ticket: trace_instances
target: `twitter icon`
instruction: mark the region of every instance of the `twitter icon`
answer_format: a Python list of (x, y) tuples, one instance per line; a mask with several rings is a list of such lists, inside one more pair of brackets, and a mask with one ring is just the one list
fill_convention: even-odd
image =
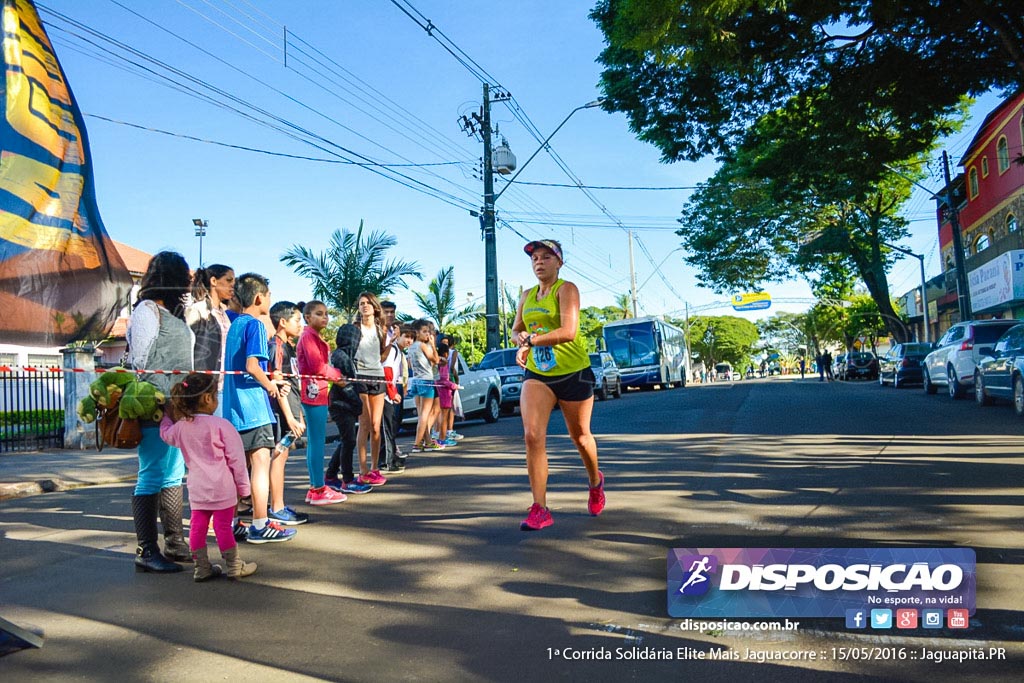
[(875, 629), (891, 629), (893, 625), (892, 622), (892, 611), (889, 609), (872, 609), (870, 614), (871, 618), (871, 627)]

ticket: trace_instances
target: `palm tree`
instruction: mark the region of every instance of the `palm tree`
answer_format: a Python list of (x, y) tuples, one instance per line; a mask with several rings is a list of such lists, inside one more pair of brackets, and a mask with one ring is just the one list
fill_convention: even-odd
[(615, 300), (615, 306), (616, 314), (621, 316), (621, 319), (633, 318), (632, 307), (632, 301), (629, 293), (625, 293), (617, 296)]
[(327, 250), (317, 255), (305, 246), (294, 245), (279, 259), (313, 284), (313, 297), (324, 301), (329, 307), (340, 311), (348, 318), (355, 314), (358, 295), (366, 290), (379, 295), (388, 294), (405, 285), (405, 277), (422, 279), (418, 263), (397, 259), (386, 260), (386, 252), (397, 244), (396, 238), (381, 231), (374, 231), (364, 238), (363, 231), (364, 225), (361, 219), (357, 232), (336, 229), (332, 234)]
[(481, 314), (478, 305), (468, 306), (459, 311), (455, 310), (455, 301), (453, 265), (440, 270), (436, 276), (429, 283), (427, 293), (413, 292), (414, 296), (419, 307), (426, 317), (432, 319), (436, 322), (439, 329), (444, 330), (447, 324), (459, 323), (477, 317)]

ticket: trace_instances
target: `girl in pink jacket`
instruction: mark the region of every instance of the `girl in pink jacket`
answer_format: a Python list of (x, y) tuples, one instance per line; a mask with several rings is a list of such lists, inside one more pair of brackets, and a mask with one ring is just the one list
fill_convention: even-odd
[(299, 373), (304, 376), (301, 381), (301, 401), (307, 427), (307, 439), (306, 456), (310, 487), (305, 501), (312, 505), (328, 505), (342, 502), (347, 499), (346, 495), (325, 485), (324, 456), (325, 450), (329, 387), (328, 380), (337, 381), (342, 379), (340, 371), (330, 365), (330, 350), (320, 335), (329, 322), (328, 310), (323, 302), (313, 300), (304, 305), (303, 313), (307, 324), (297, 343), (296, 356)]
[(218, 548), (227, 565), (227, 576), (234, 579), (255, 573), (256, 563), (244, 563), (238, 556), (237, 545), (232, 528), (232, 519), (238, 499), (251, 494), (244, 449), (239, 434), (228, 420), (214, 415), (218, 405), (218, 382), (216, 376), (192, 373), (171, 388), (171, 407), (160, 423), (160, 436), (167, 443), (180, 449), (188, 469), (187, 482), (191, 512), (189, 544), (195, 562), (194, 581), (200, 582), (215, 578), (223, 573), (221, 566), (210, 564), (206, 542), (208, 530), (212, 519)]

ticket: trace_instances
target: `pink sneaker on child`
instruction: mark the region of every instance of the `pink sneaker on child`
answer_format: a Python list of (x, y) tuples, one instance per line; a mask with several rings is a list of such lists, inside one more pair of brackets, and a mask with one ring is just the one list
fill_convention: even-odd
[(360, 475), (358, 481), (363, 484), (367, 484), (373, 486), (381, 486), (387, 483), (387, 479), (381, 475), (380, 470), (372, 470), (365, 475)]
[(307, 494), (306, 501), (310, 504), (316, 506), (321, 506), (334, 504), (343, 502), (347, 500), (347, 496), (326, 486), (318, 488), (311, 488)]

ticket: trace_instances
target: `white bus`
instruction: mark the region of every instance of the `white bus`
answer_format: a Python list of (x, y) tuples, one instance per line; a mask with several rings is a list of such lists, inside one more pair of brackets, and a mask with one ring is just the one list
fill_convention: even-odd
[(649, 388), (659, 384), (665, 389), (685, 385), (690, 374), (689, 356), (684, 331), (658, 318), (649, 316), (605, 323), (603, 330), (603, 336), (606, 349), (612, 356), (620, 369), (623, 386)]

